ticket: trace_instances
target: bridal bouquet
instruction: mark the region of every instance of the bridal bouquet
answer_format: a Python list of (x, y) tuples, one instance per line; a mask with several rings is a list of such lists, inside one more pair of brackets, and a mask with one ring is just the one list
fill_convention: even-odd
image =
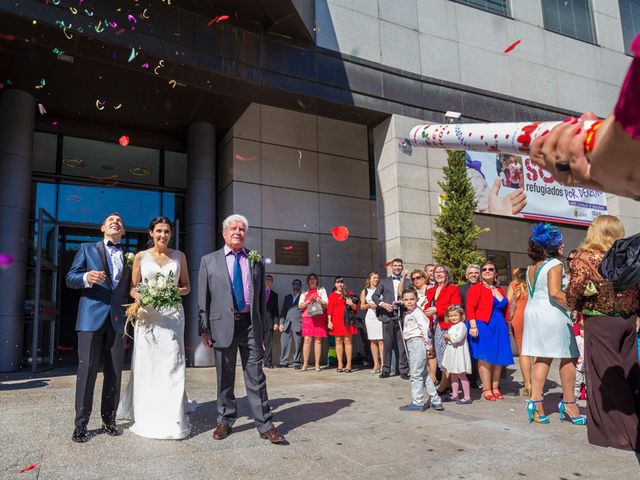
[(157, 310), (166, 309), (178, 309), (181, 305), (181, 298), (178, 288), (175, 284), (175, 276), (172, 271), (166, 276), (161, 273), (156, 273), (154, 276), (146, 278), (135, 287), (140, 295), (140, 300), (128, 305), (126, 310), (127, 324), (137, 323), (141, 325), (145, 325), (145, 316), (148, 312), (145, 307), (152, 307)]

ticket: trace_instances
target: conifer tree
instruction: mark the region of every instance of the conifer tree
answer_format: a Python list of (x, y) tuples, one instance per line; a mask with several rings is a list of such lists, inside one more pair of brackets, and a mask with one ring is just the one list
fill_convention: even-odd
[(444, 195), (444, 202), (441, 202), (441, 212), (434, 222), (437, 228), (434, 232), (435, 242), (433, 255), (437, 263), (446, 265), (451, 268), (456, 282), (465, 282), (465, 272), (468, 264), (481, 264), (484, 260), (477, 249), (477, 240), (487, 229), (480, 229), (473, 221), (475, 212), (477, 208), (477, 201), (475, 197), (475, 192), (466, 172), (465, 151), (448, 151), (448, 166), (443, 167), (444, 177), (439, 183)]

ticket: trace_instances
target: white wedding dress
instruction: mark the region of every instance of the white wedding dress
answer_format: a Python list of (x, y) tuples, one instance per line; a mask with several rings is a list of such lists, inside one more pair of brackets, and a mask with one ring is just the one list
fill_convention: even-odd
[[(117, 411), (117, 419), (133, 421), (130, 431), (142, 437), (160, 439), (184, 439), (191, 433), (191, 423), (186, 414), (193, 412), (198, 405), (194, 402), (188, 402), (185, 390), (185, 376), (184, 333), (185, 321), (183, 306), (178, 309), (166, 309), (159, 311), (147, 306), (146, 325), (134, 327), (134, 345), (132, 359), (130, 380)], [(153, 258), (149, 251), (143, 251), (140, 262), (142, 279), (154, 276), (159, 272), (166, 276), (173, 271), (176, 285), (180, 276), (180, 251), (170, 251), (170, 261), (164, 266), (159, 265)]]

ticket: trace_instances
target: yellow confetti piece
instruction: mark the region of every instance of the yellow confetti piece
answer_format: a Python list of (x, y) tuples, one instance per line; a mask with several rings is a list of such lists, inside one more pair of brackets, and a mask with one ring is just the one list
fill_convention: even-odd
[(75, 14), (73, 15), (77, 14), (77, 9), (73, 7), (69, 7), (70, 10), (72, 14)]
[(173, 87), (171, 88), (175, 88), (177, 83), (176, 80), (171, 80), (167, 83)]
[(100, 110), (104, 110), (104, 104), (106, 103), (98, 99), (95, 104), (97, 109)]
[(73, 34), (67, 34), (67, 29), (65, 28), (64, 27), (63, 32), (66, 38), (70, 40), (71, 39), (73, 38)]
[(142, 17), (145, 19), (151, 18), (147, 15), (147, 10), (149, 9), (145, 8), (142, 13)]
[(157, 65), (154, 69), (154, 74), (158, 75), (158, 70), (162, 68), (164, 68), (164, 60), (160, 60), (158, 66)]
[(122, 104), (117, 104), (119, 105), (112, 107), (116, 110), (119, 110), (122, 106)]

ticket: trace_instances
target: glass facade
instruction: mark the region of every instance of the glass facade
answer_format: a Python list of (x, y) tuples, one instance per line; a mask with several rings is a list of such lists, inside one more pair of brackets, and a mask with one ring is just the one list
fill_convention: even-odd
[(493, 13), (505, 16), (509, 16), (509, 6), (507, 0), (453, 0), (453, 1), (487, 11)]
[(596, 39), (592, 15), (590, 0), (542, 0), (544, 27), (549, 30), (590, 43), (595, 43)]
[(625, 48), (625, 52), (630, 55), (633, 55), (630, 46), (635, 37), (640, 31), (640, 0), (619, 0), (620, 15)]

